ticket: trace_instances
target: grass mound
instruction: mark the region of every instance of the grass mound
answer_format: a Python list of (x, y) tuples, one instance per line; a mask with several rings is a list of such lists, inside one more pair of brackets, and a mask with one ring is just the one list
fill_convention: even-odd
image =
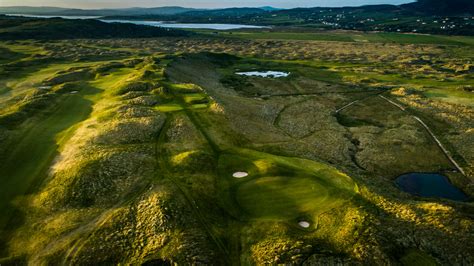
[(203, 172), (212, 171), (216, 163), (213, 155), (207, 152), (198, 150), (188, 151), (176, 155), (171, 158), (171, 163), (173, 167), (174, 171), (193, 173), (198, 172)]
[(153, 86), (154, 85), (148, 82), (133, 82), (131, 83), (125, 84), (123, 87), (118, 90), (117, 94), (121, 95), (124, 94), (131, 92), (143, 91), (146, 92), (152, 90)]
[(44, 81), (44, 84), (49, 85), (54, 85), (63, 84), (63, 83), (76, 81), (87, 80), (92, 78), (96, 75), (95, 74), (91, 69), (85, 68), (84, 69), (74, 70), (70, 72), (68, 71), (65, 73), (59, 73), (55, 76), (48, 79)]
[(61, 161), (56, 167), (60, 167), (65, 166), (54, 173), (53, 179), (48, 184), (43, 192), (37, 197), (37, 202), (43, 206), (48, 206), (57, 207), (61, 206), (88, 207), (93, 205), (112, 204), (117, 200), (123, 197), (132, 190), (144, 177), (152, 175), (154, 164), (154, 157), (144, 150), (112, 151), (101, 151), (94, 150), (93, 152), (76, 154), (74, 162), (70, 162), (71, 158)]
[(106, 125), (101, 129), (101, 133), (94, 141), (95, 143), (100, 144), (116, 145), (123, 144), (132, 144), (137, 143), (152, 142), (156, 136), (156, 134), (162, 126), (164, 122), (164, 118), (158, 114), (153, 117), (147, 117), (124, 119), (118, 120)]
[(0, 125), (8, 127), (19, 125), (27, 119), (33, 114), (42, 110), (49, 106), (54, 104), (56, 99), (55, 95), (40, 91), (33, 91), (25, 96), (22, 100), (10, 107), (0, 111)]

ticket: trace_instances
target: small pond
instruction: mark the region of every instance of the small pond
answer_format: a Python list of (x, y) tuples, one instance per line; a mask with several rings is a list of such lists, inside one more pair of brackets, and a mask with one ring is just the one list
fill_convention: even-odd
[(237, 75), (252, 76), (266, 77), (275, 78), (286, 77), (290, 75), (290, 73), (289, 72), (271, 71), (252, 71), (248, 72), (238, 72), (236, 73)]
[(395, 181), (399, 188), (404, 191), (413, 195), (424, 197), (435, 197), (449, 199), (459, 201), (464, 201), (468, 199), (467, 195), (466, 195), (459, 189), (450, 183), (448, 178), (440, 174), (434, 173), (410, 173), (399, 176)]

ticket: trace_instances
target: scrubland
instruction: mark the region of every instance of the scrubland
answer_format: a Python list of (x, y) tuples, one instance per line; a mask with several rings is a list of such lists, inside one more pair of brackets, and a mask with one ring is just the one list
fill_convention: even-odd
[[(197, 38), (182, 38), (90, 40), (38, 42), (34, 41), (1, 42), (0, 125), (1, 230), (0, 264), (130, 264), (157, 263), (236, 265), (287, 264), (317, 265), (338, 264), (443, 264), (468, 265), (474, 262), (472, 200), (463, 202), (413, 196), (399, 190), (393, 182), (396, 177), (406, 172), (440, 172), (472, 198), (474, 171), (474, 124), (472, 93), (473, 70), (472, 45), (326, 42), (322, 41)], [(236, 76), (235, 71), (272, 70), (291, 72), (289, 77), (276, 79)], [(414, 116), (422, 118), (465, 173), (460, 173)], [(247, 177), (233, 178), (233, 172), (247, 172)], [(301, 220), (310, 223), (307, 229), (298, 225)]]

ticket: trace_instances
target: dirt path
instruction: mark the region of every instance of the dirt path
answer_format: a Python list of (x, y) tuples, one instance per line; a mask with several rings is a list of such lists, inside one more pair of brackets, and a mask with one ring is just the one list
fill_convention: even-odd
[(393, 105), (398, 108), (402, 111), (406, 112), (406, 109), (404, 107), (397, 103), (393, 101), (382, 95), (379, 95), (379, 97), (387, 101)]
[(343, 106), (335, 111), (336, 114), (349, 107), (356, 103), (360, 102), (362, 100), (358, 99), (360, 100), (356, 100), (349, 103)]
[(335, 111), (335, 114), (337, 114), (346, 109), (357, 103), (365, 100), (378, 95), (381, 95), (379, 94), (384, 92), (377, 91), (377, 93), (372, 95), (372, 94), (368, 96), (364, 97), (361, 98), (353, 101), (339, 108)]
[(465, 172), (463, 170), (460, 166), (454, 159), (450, 154), (449, 152), (444, 146), (441, 142), (434, 134), (427, 124), (422, 121), (419, 117), (415, 116), (413, 116), (415, 120), (417, 120), (426, 130), (437, 144), (441, 150), (442, 150), (445, 155), (451, 162), (456, 168), (459, 172), (465, 176), (466, 176)]
[(409, 113), (404, 107), (382, 95), (379, 95), (379, 97), (385, 100), (399, 109), (404, 112), (409, 114), (417, 121), (422, 125), (444, 154), (447, 158), (453, 165), (462, 175), (466, 176), (465, 172), (464, 171), (460, 166), (454, 159), (449, 152), (442, 143), (436, 136), (431, 129), (423, 120), (416, 116)]

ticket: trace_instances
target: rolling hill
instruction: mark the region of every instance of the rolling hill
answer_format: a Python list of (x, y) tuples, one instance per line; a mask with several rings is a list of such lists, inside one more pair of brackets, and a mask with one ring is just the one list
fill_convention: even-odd
[(0, 39), (4, 40), (23, 39), (67, 39), (90, 38), (140, 38), (170, 36), (182, 36), (190, 34), (184, 31), (163, 28), (122, 23), (107, 23), (96, 20), (73, 20), (57, 18), (46, 19), (0, 16)]

